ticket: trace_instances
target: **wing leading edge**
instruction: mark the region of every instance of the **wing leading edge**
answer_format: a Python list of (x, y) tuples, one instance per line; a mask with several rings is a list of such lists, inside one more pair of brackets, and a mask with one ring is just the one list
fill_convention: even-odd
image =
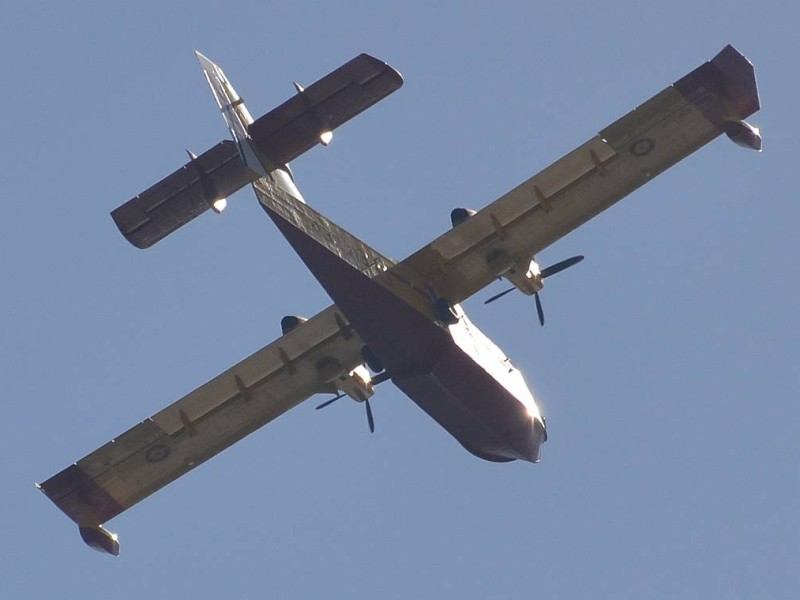
[(742, 121), (761, 107), (752, 63), (731, 46), (727, 46), (715, 57), (612, 124), (588, 141), (490, 204), (400, 263), (397, 267), (415, 273), (415, 277), (432, 285), (438, 294), (456, 303), (472, 295), (502, 275), (494, 266), (508, 266), (508, 261), (494, 261), (490, 258), (502, 253), (524, 273), (533, 256), (724, 132), (738, 142), (736, 131), (753, 131), (758, 139), (748, 146), (760, 148), (760, 135)]

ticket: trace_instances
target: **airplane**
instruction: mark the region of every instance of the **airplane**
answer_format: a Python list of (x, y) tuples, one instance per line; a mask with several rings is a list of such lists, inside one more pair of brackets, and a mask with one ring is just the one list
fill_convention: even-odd
[(535, 255), (722, 133), (741, 146), (762, 151), (761, 132), (744, 120), (761, 108), (753, 65), (731, 45), (560, 159), (479, 211), (458, 206), (451, 214), (452, 228), (400, 262), (387, 258), (305, 203), (288, 163), (316, 145), (329, 145), (335, 129), (403, 86), (402, 76), (388, 64), (363, 53), (307, 87), (295, 84), (296, 95), (255, 121), (219, 66), (198, 52), (196, 56), (233, 139), (221, 142), (199, 155), (190, 152), (187, 164), (110, 213), (124, 237), (138, 248), (149, 248), (206, 211), (222, 212), (230, 195), (250, 183), (261, 206), (335, 303), (309, 319), (289, 314), (280, 321), (283, 336), (37, 486), (78, 526), (81, 537), (91, 548), (119, 556), (119, 538), (104, 527), (104, 523), (313, 395), (332, 394), (318, 409), (346, 396), (365, 405), (370, 430), (375, 431), (370, 401), (378, 384), (390, 380), (474, 456), (490, 461), (540, 461), (547, 425), (524, 379), (505, 354), (470, 321), (459, 304), (501, 277), (525, 295), (534, 295), (541, 324), (544, 320), (539, 294), (544, 279), (582, 260), (577, 256), (541, 269)]

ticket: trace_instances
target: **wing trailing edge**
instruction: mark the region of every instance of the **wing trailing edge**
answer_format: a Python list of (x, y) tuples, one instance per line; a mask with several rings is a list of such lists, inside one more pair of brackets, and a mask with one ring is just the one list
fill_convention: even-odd
[(331, 138), (324, 136), (400, 88), (404, 82), (400, 73), (386, 63), (367, 54), (361, 54), (306, 88), (296, 85), (297, 94), (282, 104), (256, 120), (249, 126), (248, 131), (260, 155), (266, 157), (275, 168), (284, 165), (318, 144), (327, 145)]
[(257, 178), (242, 162), (235, 142), (226, 140), (221, 142), (199, 156), (193, 158), (179, 169), (116, 209), (110, 214), (122, 234), (130, 243), (141, 249), (146, 249), (213, 207), (216, 202), (228, 197)]

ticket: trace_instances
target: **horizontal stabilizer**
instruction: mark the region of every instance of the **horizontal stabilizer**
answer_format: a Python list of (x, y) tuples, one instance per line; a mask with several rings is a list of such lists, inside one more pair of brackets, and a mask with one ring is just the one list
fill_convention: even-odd
[(402, 76), (388, 64), (366, 54), (361, 54), (306, 88), (297, 87), (298, 93), (290, 99), (252, 123), (248, 130), (260, 154), (267, 158), (274, 167), (279, 167), (293, 160), (320, 142), (322, 134), (332, 131), (401, 87), (403, 83)]
[(243, 165), (236, 144), (232, 141), (225, 140), (189, 162), (139, 195), (114, 210), (111, 215), (119, 229), (126, 239), (138, 248), (148, 248), (210, 208), (216, 200), (226, 198), (255, 179), (256, 175)]

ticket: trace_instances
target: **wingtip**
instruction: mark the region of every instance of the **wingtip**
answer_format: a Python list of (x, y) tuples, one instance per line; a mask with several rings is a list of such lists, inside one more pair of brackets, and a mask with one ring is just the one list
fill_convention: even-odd
[(760, 97), (757, 84), (755, 69), (751, 61), (741, 52), (729, 43), (710, 61), (724, 76), (726, 80), (725, 90), (727, 94), (734, 103), (741, 119), (747, 118), (761, 108)]
[(404, 78), (400, 72), (387, 62), (368, 53), (365, 52), (360, 54), (357, 58), (362, 58), (370, 61), (381, 70), (385, 69), (389, 73), (395, 84), (395, 89), (399, 89), (404, 84)]

